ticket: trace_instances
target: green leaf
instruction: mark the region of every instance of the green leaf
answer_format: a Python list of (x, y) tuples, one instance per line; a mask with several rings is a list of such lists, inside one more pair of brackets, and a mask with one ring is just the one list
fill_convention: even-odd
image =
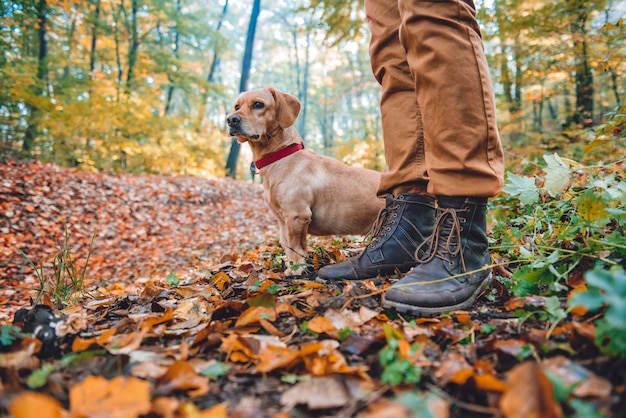
[(569, 396), (580, 382), (578, 382), (568, 385), (567, 382), (557, 375), (551, 372), (546, 370), (545, 372), (546, 376), (551, 381), (555, 398), (559, 403), (565, 402)]
[(586, 402), (580, 399), (572, 399), (568, 404), (575, 411), (574, 415), (570, 415), (571, 418), (604, 418), (605, 416), (598, 411), (594, 405), (589, 402)]
[(569, 302), (570, 307), (584, 306), (588, 310), (593, 312), (596, 311), (602, 307), (605, 301), (605, 297), (596, 290), (586, 290), (588, 291), (583, 291), (573, 294)]
[(429, 407), (429, 398), (433, 398), (437, 396), (430, 394), (424, 396), (417, 392), (409, 391), (403, 393), (398, 397), (397, 401), (403, 405), (410, 413), (411, 418), (435, 418), (435, 415), (431, 411)]
[(2, 325), (0, 328), (0, 345), (5, 346), (11, 346), (15, 342), (17, 338), (20, 334), (20, 328), (16, 326), (10, 325)]
[(219, 362), (216, 362), (203, 369), (198, 373), (207, 377), (212, 380), (216, 380), (221, 377), (225, 375), (233, 367), (227, 364)]
[(577, 213), (583, 220), (589, 223), (600, 226), (604, 225), (610, 221), (610, 217), (608, 212), (606, 203), (590, 189), (586, 189), (577, 199)]
[(172, 273), (169, 273), (166, 277), (166, 281), (169, 286), (175, 287), (179, 285), (180, 281), (176, 274)]
[(539, 190), (536, 185), (534, 178), (522, 177), (510, 172), (507, 172), (507, 182), (503, 190), (506, 193), (512, 196), (518, 196), (522, 204), (529, 205), (538, 202), (539, 194)]
[(50, 373), (54, 372), (57, 368), (56, 364), (50, 363), (45, 363), (42, 367), (33, 371), (29, 376), (27, 380), (27, 386), (31, 389), (37, 389), (43, 387), (47, 383), (47, 379)]
[(570, 181), (571, 170), (568, 164), (561, 159), (558, 154), (555, 153), (551, 155), (548, 154), (542, 155), (548, 166), (545, 168), (546, 176), (544, 187), (547, 190), (553, 195), (565, 190)]
[(492, 324), (483, 324), (481, 327), (480, 332), (483, 334), (489, 334), (493, 332), (497, 327), (496, 325)]

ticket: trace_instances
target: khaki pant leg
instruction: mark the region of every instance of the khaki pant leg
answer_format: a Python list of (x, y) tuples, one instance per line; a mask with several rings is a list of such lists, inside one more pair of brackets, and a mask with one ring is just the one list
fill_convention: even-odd
[(379, 192), (381, 196), (391, 193), (395, 194), (406, 191), (425, 190), (428, 179), (424, 153), (424, 141), (422, 120), (415, 93), (415, 82), (407, 65), (405, 48), (400, 44), (399, 29), (401, 22), (398, 6), (398, 0), (366, 0), (366, 11), (371, 32), (370, 53), (373, 74), (382, 87), (382, 92), (380, 105), (385, 155), (387, 166), (383, 172)]
[[(496, 195), (502, 189), (504, 165), (502, 146), (496, 125), (495, 99), (479, 28), (475, 18), (475, 8), (472, 1), (446, 0), (433, 1), (413, 0), (399, 0), (400, 28), (400, 40), (406, 52), (406, 58), (415, 86), (424, 129), (426, 165), (428, 169), (428, 191), (433, 194), (452, 196), (475, 196), (488, 197)], [(396, 102), (396, 106), (414, 107), (407, 94), (406, 102)], [(396, 111), (392, 107), (383, 108), (381, 104), (383, 122), (387, 113)], [(386, 150), (388, 142), (399, 141), (397, 137), (385, 138)]]

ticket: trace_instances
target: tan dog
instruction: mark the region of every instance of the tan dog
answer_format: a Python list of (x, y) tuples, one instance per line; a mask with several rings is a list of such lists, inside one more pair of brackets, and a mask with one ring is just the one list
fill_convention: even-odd
[(240, 143), (248, 142), (256, 165), (263, 180), (263, 197), (278, 219), (281, 244), (291, 265), (285, 272), (286, 276), (303, 274), (307, 253), (306, 234), (325, 235), (367, 234), (384, 204), (384, 200), (376, 196), (381, 174), (373, 170), (349, 166), (333, 158), (319, 155), (303, 147), (303, 140), (293, 125), (300, 111), (300, 102), (293, 96), (268, 88), (243, 92), (236, 101), (233, 113), (228, 116), (229, 135), (236, 137)]

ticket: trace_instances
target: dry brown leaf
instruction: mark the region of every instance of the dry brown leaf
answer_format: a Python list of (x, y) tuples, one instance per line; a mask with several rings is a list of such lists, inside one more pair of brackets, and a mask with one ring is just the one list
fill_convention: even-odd
[(87, 376), (83, 381), (73, 386), (70, 390), (70, 411), (74, 417), (97, 418), (129, 418), (148, 413), (151, 407), (150, 398), (150, 391), (148, 382), (132, 377), (119, 376), (111, 380), (98, 376)]
[(202, 395), (208, 392), (209, 388), (209, 379), (198, 374), (193, 366), (186, 361), (178, 360), (173, 363), (168, 369), (156, 382), (156, 386), (155, 391), (162, 395), (168, 395), (176, 391), (184, 391), (192, 398)]
[(506, 418), (563, 418), (563, 412), (560, 405), (554, 397), (552, 384), (538, 364), (532, 361), (528, 361), (521, 364), (517, 365), (508, 373), (506, 385), (507, 387), (500, 400), (500, 408)]
[(13, 418), (32, 418), (36, 417), (57, 418), (61, 418), (63, 414), (63, 410), (60, 404), (57, 400), (46, 394), (27, 391), (20, 394), (11, 400), (8, 406), (8, 410)]
[(323, 376), (321, 377), (315, 377), (298, 383), (282, 394), (280, 400), (281, 404), (290, 407), (290, 408), (298, 404), (305, 404), (309, 410), (316, 410), (341, 407), (345, 405), (350, 401), (351, 397), (346, 388), (342, 379), (338, 376)]
[(332, 332), (337, 330), (334, 325), (330, 320), (322, 316), (318, 316), (308, 321), (308, 329), (314, 332), (319, 333), (327, 333)]
[(256, 367), (256, 371), (263, 373), (269, 372), (278, 368), (286, 368), (296, 362), (299, 356), (299, 352), (286, 347), (280, 347), (269, 345), (259, 353), (259, 362)]
[(252, 324), (258, 323), (261, 319), (265, 319), (273, 322), (276, 318), (276, 311), (274, 308), (270, 308), (261, 306), (253, 306), (241, 313), (236, 323), (235, 327), (241, 327)]
[(596, 375), (581, 365), (575, 363), (563, 356), (558, 356), (549, 359), (545, 359), (542, 363), (546, 369), (560, 378), (565, 382), (566, 386), (575, 386), (572, 392), (573, 395), (580, 398), (606, 398), (611, 395), (612, 385), (609, 381)]
[(473, 375), (473, 370), (463, 355), (457, 351), (449, 351), (442, 359), (438, 368), (433, 372), (433, 377), (439, 386), (445, 386), (450, 382), (463, 385), (467, 380), (467, 379)]
[(498, 392), (504, 392), (507, 388), (507, 384), (491, 374), (474, 374), (474, 379), (477, 388), (483, 391)]

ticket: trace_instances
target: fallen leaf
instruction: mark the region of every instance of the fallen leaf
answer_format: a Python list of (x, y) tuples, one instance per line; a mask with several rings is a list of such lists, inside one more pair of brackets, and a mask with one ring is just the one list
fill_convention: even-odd
[(69, 398), (70, 402), (70, 411), (73, 415), (88, 418), (127, 418), (148, 413), (151, 409), (149, 383), (138, 378), (119, 376), (111, 380), (98, 376), (87, 376), (83, 381), (70, 388)]
[(63, 413), (62, 407), (58, 401), (50, 396), (45, 394), (28, 391), (20, 394), (11, 400), (8, 406), (8, 410), (13, 418), (32, 418), (36, 417), (55, 418), (61, 418)]
[(209, 389), (209, 379), (198, 374), (193, 366), (186, 361), (179, 360), (174, 362), (162, 376), (157, 379), (155, 391), (162, 395), (168, 395), (177, 391), (183, 391), (193, 398), (207, 393)]
[(348, 403), (351, 398), (341, 378), (337, 376), (324, 376), (320, 377), (315, 377), (298, 383), (283, 393), (280, 399), (281, 405), (291, 408), (298, 404), (305, 404), (309, 410), (317, 410), (342, 407)]
[(334, 324), (327, 318), (320, 316), (318, 316), (308, 321), (308, 329), (314, 332), (319, 333), (326, 333), (336, 331)]
[(554, 397), (552, 384), (538, 364), (532, 361), (528, 361), (521, 364), (517, 365), (508, 373), (506, 385), (506, 389), (500, 400), (500, 409), (506, 418), (563, 418), (563, 412), (561, 407)]

